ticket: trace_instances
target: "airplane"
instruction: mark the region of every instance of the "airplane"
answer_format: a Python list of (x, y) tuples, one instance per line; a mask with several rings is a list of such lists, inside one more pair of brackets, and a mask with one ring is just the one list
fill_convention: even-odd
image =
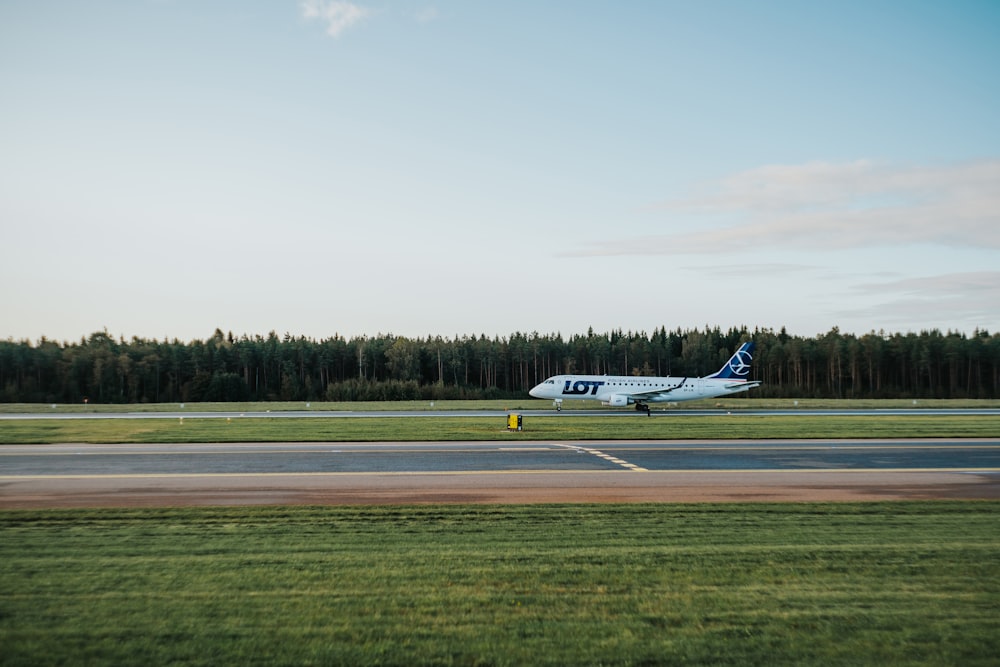
[(655, 377), (588, 375), (559, 375), (551, 377), (531, 389), (529, 393), (532, 397), (553, 399), (557, 411), (561, 411), (563, 400), (600, 400), (604, 406), (621, 407), (634, 404), (636, 410), (650, 413), (649, 403), (685, 401), (718, 397), (743, 392), (760, 385), (762, 381), (748, 380), (754, 347), (754, 342), (745, 342), (739, 348), (718, 372), (704, 377)]

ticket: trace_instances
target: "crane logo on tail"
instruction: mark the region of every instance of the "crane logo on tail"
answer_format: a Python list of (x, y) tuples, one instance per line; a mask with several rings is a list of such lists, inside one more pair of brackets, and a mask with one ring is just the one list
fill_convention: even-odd
[(736, 376), (741, 377), (748, 375), (750, 370), (750, 366), (752, 359), (752, 355), (749, 350), (745, 350), (741, 349), (734, 354), (730, 361), (729, 366), (730, 371)]

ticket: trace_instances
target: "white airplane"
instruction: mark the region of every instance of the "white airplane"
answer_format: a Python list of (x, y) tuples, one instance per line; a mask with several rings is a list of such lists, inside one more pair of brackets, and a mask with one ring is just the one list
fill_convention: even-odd
[(635, 404), (637, 411), (644, 411), (649, 415), (649, 403), (687, 401), (735, 394), (759, 386), (762, 382), (748, 380), (754, 347), (754, 342), (745, 342), (718, 372), (704, 377), (655, 377), (588, 375), (559, 375), (551, 377), (531, 389), (529, 393), (532, 397), (553, 399), (557, 411), (561, 409), (563, 400), (600, 400), (604, 405), (619, 407)]

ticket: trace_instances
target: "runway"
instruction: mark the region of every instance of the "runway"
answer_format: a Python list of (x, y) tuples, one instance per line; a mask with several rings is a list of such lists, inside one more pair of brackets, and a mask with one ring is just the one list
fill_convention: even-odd
[(769, 500), (856, 500), (934, 498), (1000, 498), (1000, 439), (948, 440), (853, 440), (521, 442), (355, 443), (274, 443), (119, 445), (11, 445), (0, 448), (0, 507), (142, 506), (268, 504), (579, 502), (679, 502)]

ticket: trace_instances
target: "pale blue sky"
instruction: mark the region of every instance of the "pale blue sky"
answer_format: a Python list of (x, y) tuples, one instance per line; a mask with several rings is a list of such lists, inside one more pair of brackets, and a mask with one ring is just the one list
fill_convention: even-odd
[(206, 338), (217, 327), (237, 334), (462, 336), (673, 328), (749, 326), (813, 336), (836, 326), (848, 332), (1000, 329), (1000, 2), (508, 2), (355, 0), (44, 2), (3, 0), (0, 6), (0, 338), (74, 340), (105, 327), (115, 337)]

